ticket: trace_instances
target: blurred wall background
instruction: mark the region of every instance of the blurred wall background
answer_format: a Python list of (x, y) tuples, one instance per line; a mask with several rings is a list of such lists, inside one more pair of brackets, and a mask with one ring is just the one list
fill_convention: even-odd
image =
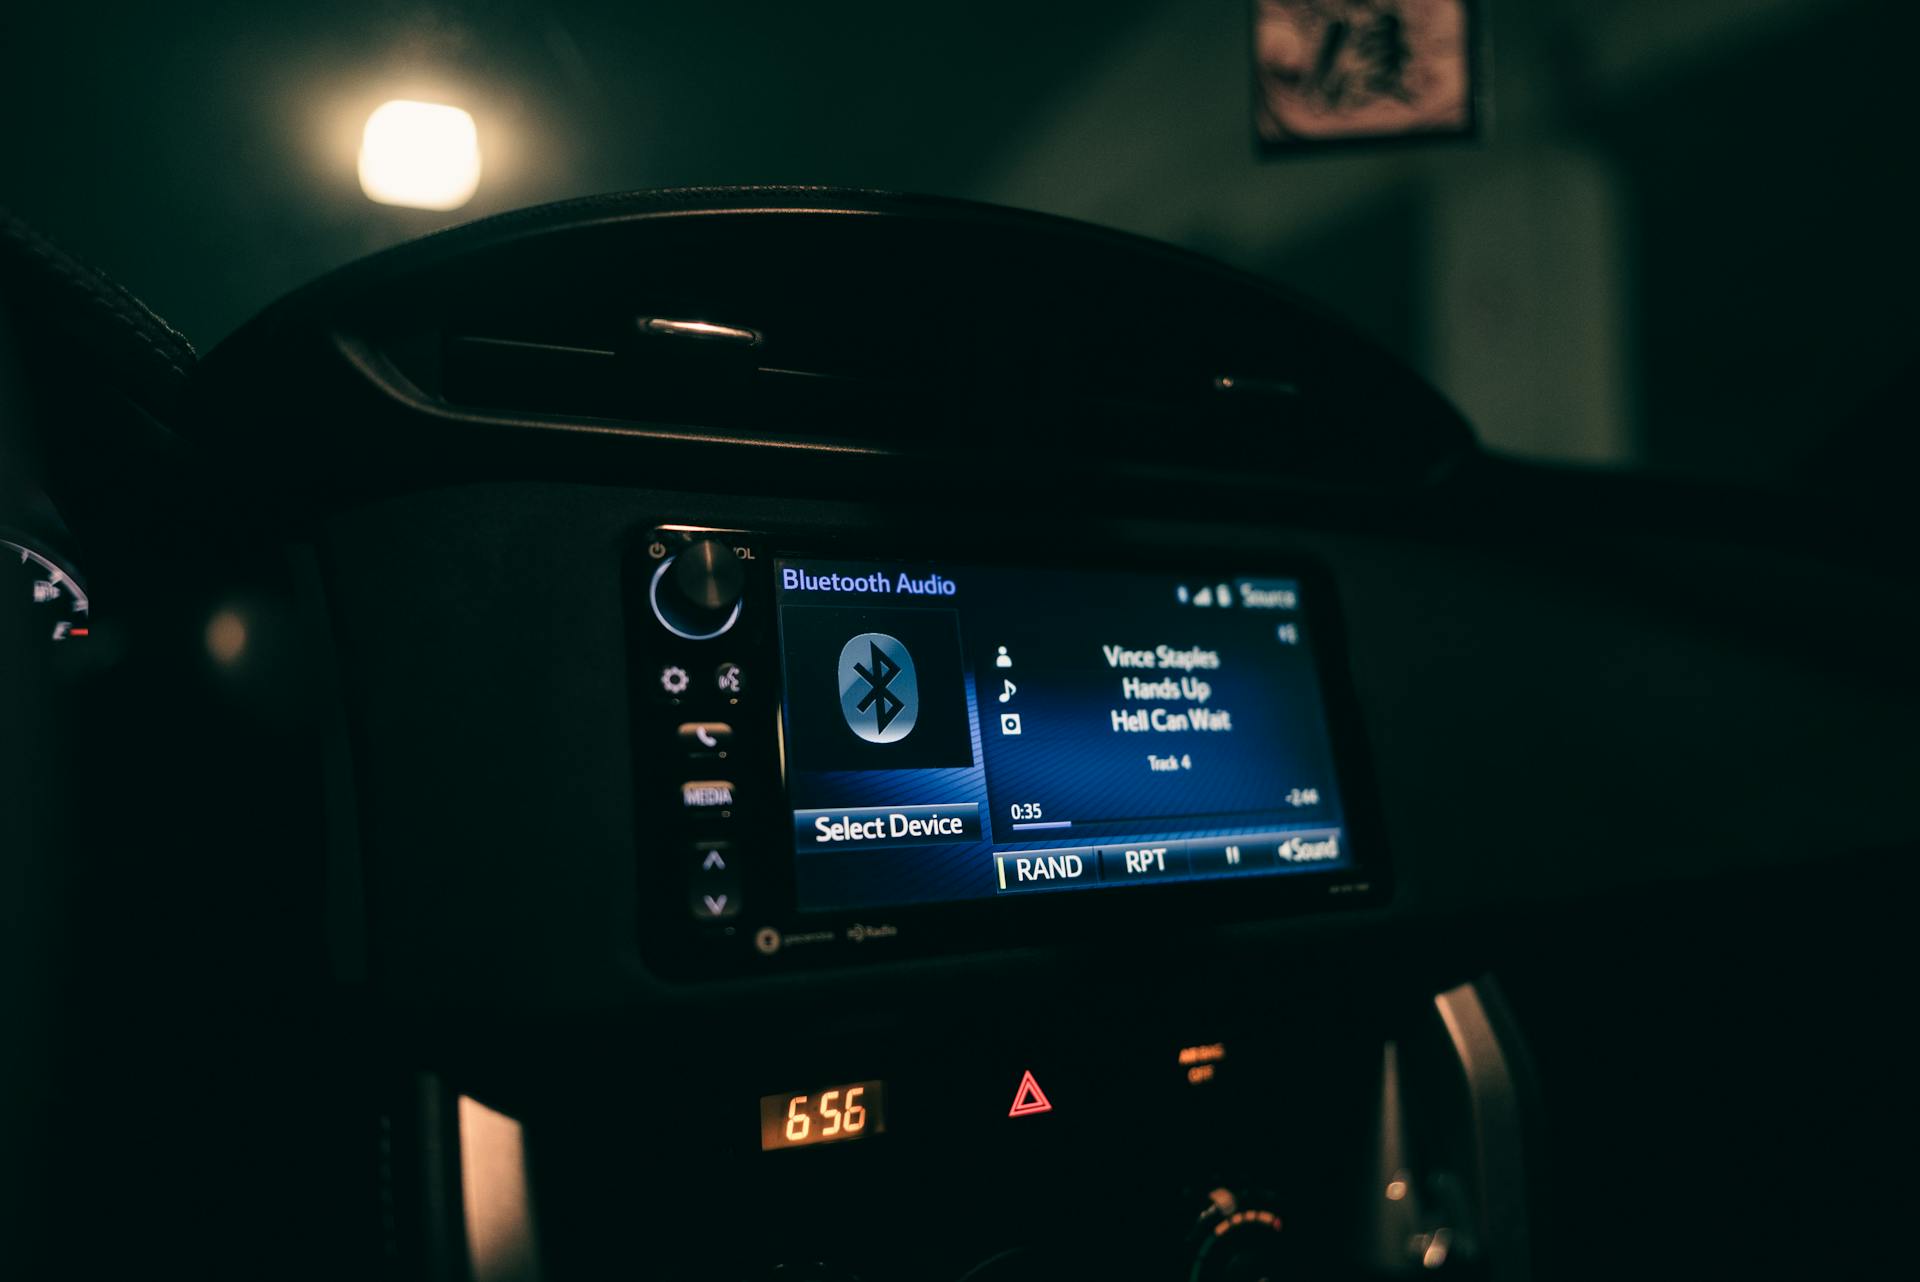
[[(1261, 160), (1251, 142), (1248, 0), (1066, 0), (1034, 2), (671, 5), (599, 0), (342, 0), (326, 5), (224, 2), (49, 4), (21, 1), (0, 14), (0, 202), (115, 276), (206, 348), (275, 296), (348, 259), (442, 225), (538, 201), (625, 188), (731, 182), (837, 183), (961, 195), (1094, 220), (1188, 245), (1306, 292), (1404, 357), (1458, 402), (1492, 448), (1543, 459), (1640, 466), (1746, 484), (1787, 485), (1847, 431), (1892, 432), (1905, 397), (1889, 391), (1920, 349), (1920, 200), (1913, 180), (1920, 6), (1884, 0), (1538, 0), (1485, 5), (1492, 95), (1482, 138)], [(361, 196), (353, 167), (359, 128), (375, 104), (399, 96), (463, 105), (478, 119), (486, 170), (473, 203), (448, 215), (376, 206)]]

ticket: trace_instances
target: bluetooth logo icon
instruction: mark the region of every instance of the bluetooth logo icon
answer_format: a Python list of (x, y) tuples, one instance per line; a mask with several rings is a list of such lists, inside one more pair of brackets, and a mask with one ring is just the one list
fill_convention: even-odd
[(898, 639), (882, 633), (866, 633), (851, 638), (842, 649), (838, 669), (843, 714), (850, 729), (861, 738), (880, 745), (904, 740), (914, 727), (918, 715), (917, 680), (912, 656)]

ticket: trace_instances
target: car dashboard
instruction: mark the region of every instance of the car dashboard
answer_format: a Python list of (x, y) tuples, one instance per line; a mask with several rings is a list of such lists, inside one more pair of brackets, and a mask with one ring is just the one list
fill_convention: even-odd
[[(1916, 592), (1903, 533), (1874, 511), (1495, 459), (1442, 397), (1358, 334), (1282, 291), (1168, 247), (1063, 221), (950, 201), (800, 187), (679, 191), (556, 205), (448, 231), (349, 266), (268, 309), (188, 371), (96, 308), (70, 319), (15, 285), (10, 542), (19, 760), (7, 763), (22, 901), (54, 905), (19, 945), (63, 960), (25, 1020), (61, 1051), (39, 1135), (51, 1189), (101, 1192), (88, 1152), (161, 1153), (229, 1210), (218, 1274), (299, 1241), (314, 1272), (493, 1281), (654, 1275), (748, 1280), (1525, 1276), (1707, 1265), (1754, 1204), (1729, 1185), (1758, 1108), (1823, 1055), (1773, 1044), (1784, 1021), (1857, 1043), (1895, 984), (1898, 903), (1914, 846)], [(1858, 1203), (1822, 1200), (1811, 1177), (1774, 1249), (1812, 1259), (1858, 1230)], [(1868, 1171), (1881, 1087), (1864, 1086), (1852, 1139), (1776, 1139), (1784, 1180), (1836, 1142)], [(128, 1206), (129, 1239), (189, 1243), (176, 1196)], [(130, 1247), (69, 1245), (99, 1263)]]

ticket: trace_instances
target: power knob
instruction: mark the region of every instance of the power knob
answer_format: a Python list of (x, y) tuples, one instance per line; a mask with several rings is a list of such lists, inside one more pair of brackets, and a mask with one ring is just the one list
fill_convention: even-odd
[(744, 568), (732, 547), (716, 539), (699, 539), (689, 543), (657, 566), (649, 586), (650, 605), (658, 621), (676, 636), (691, 640), (705, 640), (723, 635), (738, 621), (745, 578)]

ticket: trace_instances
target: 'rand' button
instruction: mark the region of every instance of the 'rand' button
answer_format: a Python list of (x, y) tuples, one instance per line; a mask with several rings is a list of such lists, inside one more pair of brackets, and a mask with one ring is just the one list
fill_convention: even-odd
[(1001, 893), (1029, 892), (1098, 884), (1098, 849), (1089, 848), (1034, 851), (995, 852), (997, 889)]

